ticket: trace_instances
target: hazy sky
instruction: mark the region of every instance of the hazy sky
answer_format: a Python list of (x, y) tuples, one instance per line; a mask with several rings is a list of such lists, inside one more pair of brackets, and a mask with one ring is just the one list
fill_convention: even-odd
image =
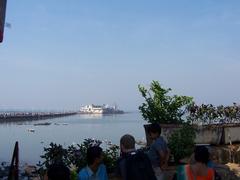
[(5, 36), (4, 43), (0, 45), (0, 108), (49, 109), (75, 109), (85, 104), (92, 103), (101, 104), (106, 103), (110, 104), (117, 103), (120, 108), (126, 110), (136, 110), (142, 99), (137, 88), (138, 84), (149, 85), (152, 80), (159, 80), (162, 85), (173, 88), (174, 93), (192, 96), (200, 103), (229, 104), (240, 101), (240, 0), (201, 0), (197, 1), (183, 0), (152, 0), (148, 1), (138, 0), (8, 0), (6, 21), (12, 24), (11, 29), (5, 29)]

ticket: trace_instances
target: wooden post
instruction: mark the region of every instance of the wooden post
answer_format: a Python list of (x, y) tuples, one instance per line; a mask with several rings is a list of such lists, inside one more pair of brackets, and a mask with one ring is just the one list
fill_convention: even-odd
[(11, 164), (9, 172), (8, 180), (18, 180), (19, 178), (19, 151), (18, 140), (15, 144), (15, 145), (12, 158)]
[(7, 0), (1, 0), (0, 3), (0, 44), (3, 40), (3, 35), (4, 31), (5, 21), (6, 8)]

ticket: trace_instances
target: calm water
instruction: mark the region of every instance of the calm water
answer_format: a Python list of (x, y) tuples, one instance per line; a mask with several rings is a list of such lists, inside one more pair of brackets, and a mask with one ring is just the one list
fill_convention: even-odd
[[(26, 122), (22, 124), (16, 123), (0, 124), (0, 162), (5, 161), (10, 162), (15, 141), (19, 141), (20, 157), (21, 163), (36, 163), (40, 160), (40, 156), (43, 152), (43, 147), (48, 146), (50, 142), (53, 142), (61, 144), (65, 146), (71, 145), (73, 143), (80, 143), (86, 138), (93, 138), (101, 140), (108, 140), (116, 144), (119, 144), (119, 139), (123, 134), (128, 133), (132, 134), (138, 140), (145, 140), (145, 135), (143, 127), (144, 121), (139, 113), (127, 113), (129, 114), (111, 115), (102, 116), (100, 115), (78, 115), (46, 120)], [(47, 122), (53, 123), (48, 126), (35, 126), (33, 124)], [(34, 129), (36, 132), (29, 132), (28, 129)], [(56, 122), (59, 125), (55, 125)]]

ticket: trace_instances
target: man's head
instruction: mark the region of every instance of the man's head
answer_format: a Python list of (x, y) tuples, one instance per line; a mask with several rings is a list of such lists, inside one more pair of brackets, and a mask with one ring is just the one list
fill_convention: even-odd
[(151, 123), (153, 124), (150, 124), (148, 131), (149, 134), (152, 139), (157, 139), (161, 134), (161, 129), (160, 125), (156, 123)]
[(123, 136), (122, 136), (120, 140), (120, 145), (122, 153), (123, 152), (127, 152), (131, 150), (135, 149), (135, 140), (133, 136), (128, 134), (127, 134)]
[(200, 163), (207, 164), (209, 160), (209, 153), (208, 149), (204, 146), (197, 146), (194, 151), (194, 155), (195, 161)]
[(48, 180), (70, 180), (70, 171), (65, 165), (61, 164), (54, 164), (50, 166), (47, 172)]
[(94, 146), (87, 149), (87, 159), (88, 165), (97, 165), (101, 164), (101, 163), (103, 159), (103, 152), (101, 147), (97, 146)]

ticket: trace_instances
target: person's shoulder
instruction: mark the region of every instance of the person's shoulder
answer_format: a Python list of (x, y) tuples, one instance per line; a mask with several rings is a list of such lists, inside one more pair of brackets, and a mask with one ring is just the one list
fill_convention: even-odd
[(126, 161), (127, 156), (126, 156), (119, 158), (117, 161), (117, 165), (121, 166), (121, 165), (125, 163)]
[(98, 172), (101, 173), (106, 174), (107, 173), (106, 166), (104, 164), (100, 164), (98, 168)]
[(106, 170), (106, 167), (103, 163), (99, 165), (99, 169)]
[(138, 162), (139, 161), (145, 161), (146, 159), (149, 160), (148, 154), (144, 152), (144, 151), (140, 149), (140, 150), (135, 151), (135, 153), (130, 156), (130, 159)]
[(166, 142), (163, 136), (159, 136), (156, 140), (158, 142)]
[(100, 179), (108, 180), (108, 177), (106, 167), (104, 164), (100, 164), (98, 170), (98, 172), (97, 173)]
[[(163, 137), (159, 136), (153, 143), (152, 146), (154, 147), (165, 144), (165, 139), (164, 141)], [(150, 148), (151, 148), (151, 147), (150, 146)]]
[(156, 141), (157, 144), (160, 145), (158, 144), (165, 146), (167, 145), (167, 141), (163, 138), (165, 137), (160, 136)]
[(88, 177), (87, 167), (85, 167), (81, 169), (78, 174), (79, 178), (84, 178)]
[(124, 167), (126, 163), (126, 156), (123, 157), (123, 156), (119, 158), (118, 158), (116, 163), (116, 167), (118, 170)]
[(139, 156), (142, 156), (147, 157), (147, 154), (144, 150), (140, 149), (138, 150), (137, 150), (135, 154)]

